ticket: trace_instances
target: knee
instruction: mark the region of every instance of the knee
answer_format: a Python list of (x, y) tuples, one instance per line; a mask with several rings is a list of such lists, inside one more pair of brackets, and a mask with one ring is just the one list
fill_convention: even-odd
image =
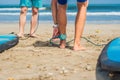
[(35, 9), (32, 9), (32, 13), (35, 15), (39, 14), (38, 13), (38, 9), (37, 8), (33, 8)]
[(87, 8), (88, 6), (87, 0), (86, 2), (78, 2), (78, 8)]
[(27, 8), (26, 7), (22, 7), (21, 10), (21, 14), (26, 14), (27, 12)]

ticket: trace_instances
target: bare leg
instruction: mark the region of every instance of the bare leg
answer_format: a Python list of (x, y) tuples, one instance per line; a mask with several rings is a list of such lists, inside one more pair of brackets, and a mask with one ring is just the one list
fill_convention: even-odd
[(51, 5), (52, 11), (53, 23), (54, 21), (53, 30), (53, 35), (52, 36), (53, 38), (59, 35), (58, 27), (57, 24), (58, 24), (57, 15), (58, 14), (57, 9), (58, 8), (57, 5), (57, 0), (52, 0)]
[[(66, 34), (66, 28), (67, 20), (66, 11), (67, 5), (60, 5), (59, 3), (58, 7), (59, 11), (58, 9), (58, 21), (59, 27), (58, 25), (59, 29), (60, 34)], [(65, 48), (66, 44), (66, 40), (61, 40), (60, 43), (60, 48)]]
[(20, 37), (24, 37), (24, 29), (26, 21), (26, 16), (28, 8), (26, 7), (22, 7), (21, 9), (19, 22), (19, 31), (18, 36)]
[(30, 36), (32, 37), (36, 37), (35, 33), (35, 29), (37, 25), (38, 17), (38, 8), (33, 7), (32, 10), (32, 16), (31, 23)]
[(75, 26), (75, 35), (74, 39), (75, 37), (74, 44), (73, 50), (84, 50), (85, 48), (81, 46), (80, 42), (82, 35), (85, 23), (86, 17), (87, 3), (88, 2), (83, 2), (85, 3), (77, 3), (78, 7), (78, 12), (76, 17)]
[(52, 0), (51, 5), (52, 11), (52, 15), (54, 23), (55, 24), (59, 23), (57, 21), (57, 0)]

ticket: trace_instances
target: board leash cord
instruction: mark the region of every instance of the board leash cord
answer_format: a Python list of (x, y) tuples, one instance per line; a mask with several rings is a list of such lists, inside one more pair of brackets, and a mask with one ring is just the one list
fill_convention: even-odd
[[(105, 46), (107, 44), (98, 44), (85, 37), (82, 37), (80, 38), (84, 39), (88, 42), (94, 45), (95, 46)], [(52, 41), (53, 38), (51, 38), (50, 41), (49, 41), (51, 45), (58, 45), (53, 42)], [(73, 41), (75, 40), (73, 39), (71, 40), (65, 43), (68, 45)]]

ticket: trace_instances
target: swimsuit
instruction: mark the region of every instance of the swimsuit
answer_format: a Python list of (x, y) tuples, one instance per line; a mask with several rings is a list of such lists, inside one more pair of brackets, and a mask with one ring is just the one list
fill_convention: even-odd
[(20, 7), (24, 7), (22, 6), (29, 7), (34, 7), (38, 8), (42, 7), (42, 0), (20, 0)]
[[(62, 5), (67, 4), (67, 0), (58, 0), (58, 3)], [(77, 0), (77, 2), (84, 2), (88, 0), (86, 0)]]

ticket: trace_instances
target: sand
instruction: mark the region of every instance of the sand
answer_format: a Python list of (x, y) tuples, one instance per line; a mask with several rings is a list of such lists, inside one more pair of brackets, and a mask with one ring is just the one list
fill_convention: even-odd
[[(37, 38), (30, 38), (23, 40), (19, 40), (19, 43), (14, 47), (1, 53), (0, 54), (0, 80), (96, 80), (96, 76), (95, 72), (97, 60), (104, 46), (98, 46), (94, 45), (82, 38), (81, 40), (81, 44), (87, 49), (84, 51), (74, 51), (71, 49), (73, 46), (73, 41), (69, 43), (69, 46), (65, 49), (61, 49), (57, 46), (51, 46), (49, 43), (49, 39), (51, 38), (52, 32), (52, 23), (40, 23), (40, 24), (36, 32), (39, 37)], [(113, 39), (120, 36), (120, 24), (86, 24), (84, 29), (83, 36), (92, 41), (96, 44), (106, 44)], [(12, 32), (18, 33), (18, 23), (0, 23), (0, 28), (1, 26), (0, 33), (0, 34), (4, 34)], [(67, 26), (67, 42), (73, 39), (74, 37), (74, 25), (73, 23), (69, 23)], [(25, 28), (25, 32), (26, 34), (29, 33), (29, 24), (27, 24)]]

